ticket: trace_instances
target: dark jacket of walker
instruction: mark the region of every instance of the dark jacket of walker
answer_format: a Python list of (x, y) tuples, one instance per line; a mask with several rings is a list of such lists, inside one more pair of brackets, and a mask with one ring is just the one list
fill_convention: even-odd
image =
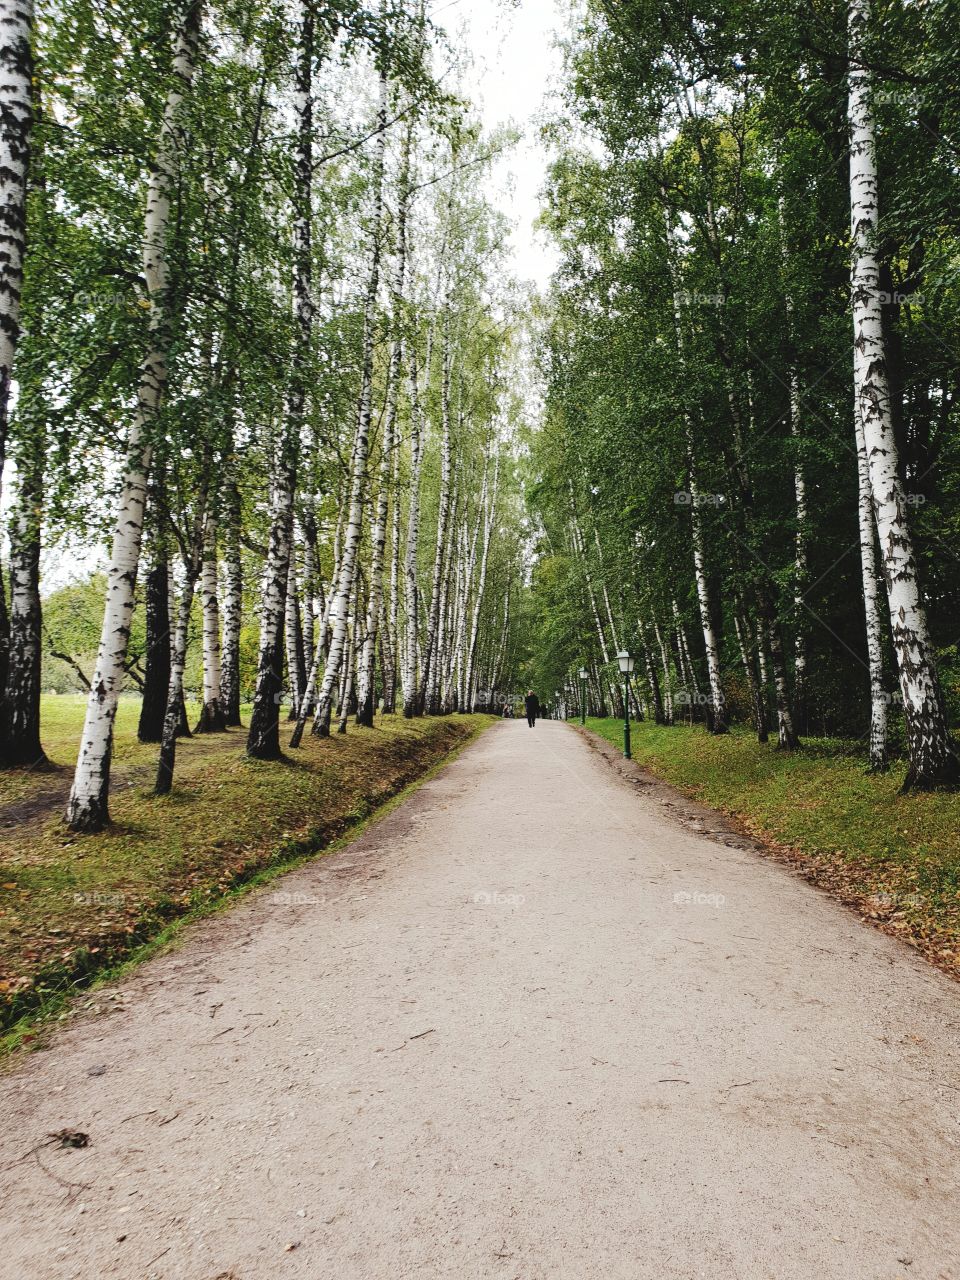
[(538, 697), (534, 694), (525, 697), (525, 712), (528, 717), (536, 718), (540, 716), (540, 705)]

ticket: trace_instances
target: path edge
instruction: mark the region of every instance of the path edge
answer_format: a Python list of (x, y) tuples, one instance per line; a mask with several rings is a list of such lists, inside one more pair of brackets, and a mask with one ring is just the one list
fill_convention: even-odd
[(831, 866), (796, 846), (781, 843), (770, 834), (755, 828), (734, 812), (705, 805), (695, 798), (694, 788), (686, 789), (661, 777), (655, 770), (625, 758), (612, 742), (588, 728), (567, 720), (566, 724), (633, 790), (658, 798), (668, 798), (672, 817), (689, 830), (685, 819), (705, 824), (701, 830), (693, 829), (694, 833), (774, 862), (856, 916), (860, 922), (899, 944), (907, 954), (920, 959), (956, 984), (960, 984), (960, 960), (951, 960), (937, 954), (934, 942), (929, 942), (922, 935), (893, 928), (888, 922), (869, 914), (870, 897), (838, 887), (831, 877)]
[(322, 828), (300, 840), (281, 840), (267, 856), (270, 861), (207, 900), (188, 909), (130, 950), (129, 954), (114, 963), (91, 972), (89, 983), (66, 988), (0, 1031), (0, 1075), (16, 1067), (24, 1053), (49, 1050), (56, 1031), (92, 1010), (78, 1006), (95, 992), (117, 984), (152, 959), (184, 946), (189, 928), (233, 909), (252, 893), (310, 863), (333, 854), (356, 841), (395, 811), (423, 786), (444, 771), (497, 722), (494, 717), (473, 727), (457, 744), (426, 766), (415, 778), (388, 792), (368, 814), (358, 817), (334, 837)]

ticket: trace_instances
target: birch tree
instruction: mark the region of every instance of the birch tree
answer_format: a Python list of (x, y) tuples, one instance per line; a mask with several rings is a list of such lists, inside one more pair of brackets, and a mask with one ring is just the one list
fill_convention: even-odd
[(372, 548), (369, 596), (363, 646), (359, 661), (358, 678), (358, 723), (373, 728), (374, 713), (375, 660), (383, 603), (383, 578), (391, 489), (393, 485), (399, 401), (404, 362), (402, 329), (407, 250), (407, 220), (409, 203), (411, 130), (407, 128), (399, 180), (395, 277), (393, 284), (393, 322), (397, 329), (392, 341), (389, 367), (387, 373), (388, 392), (382, 439), (377, 502), (371, 538)]
[(294, 107), (297, 127), (293, 211), (293, 307), (297, 344), (293, 352), (287, 401), (277, 444), (276, 465), (273, 477), (269, 542), (263, 578), (258, 669), (247, 747), (248, 755), (262, 760), (280, 757), (279, 723), (284, 661), (284, 626), (291, 563), (297, 467), (306, 396), (305, 375), (312, 337), (313, 303), (311, 294), (314, 149), (314, 123), (313, 80), (315, 49), (315, 14), (312, 4), (306, 3), (300, 15)]
[[(34, 6), (31, 0), (10, 0), (0, 13), (0, 466), (6, 457), (7, 428), (15, 355), (20, 332), (20, 311), (26, 243), (26, 203), (33, 107), (32, 79), (33, 75), (32, 35)], [(4, 668), (0, 673), (0, 684), (7, 675)], [(5, 613), (0, 622), (5, 631)], [(0, 606), (5, 611), (5, 600)]]
[(382, 250), (383, 184), (389, 82), (385, 73), (381, 73), (378, 115), (378, 139), (374, 165), (370, 260), (364, 311), (362, 379), (352, 457), (349, 505), (343, 549), (332, 610), (333, 625), (324, 674), (319, 690), (313, 730), (323, 737), (328, 732), (327, 721), (345, 652), (351, 599), (356, 579), (357, 558), (362, 526), (364, 492), (373, 404), (373, 368), (377, 295), (379, 286)]
[(117, 702), (124, 673), (142, 535), (147, 476), (153, 443), (153, 428), (167, 380), (167, 358), (170, 339), (168, 239), (172, 200), (184, 141), (182, 111), (195, 74), (200, 31), (201, 11), (199, 0), (190, 0), (176, 36), (171, 75), (153, 166), (148, 180), (142, 251), (142, 261), (150, 307), (148, 350), (141, 364), (136, 395), (137, 406), (129, 430), (108, 575), (107, 597), (99, 652), (82, 733), (81, 748), (66, 812), (66, 822), (75, 831), (100, 831), (107, 822), (110, 761)]
[(871, 74), (866, 56), (871, 10), (869, 0), (850, 0), (848, 12), (850, 65), (848, 106), (850, 134), (851, 292), (854, 338), (854, 383), (887, 592), (891, 631), (897, 660), (910, 759), (904, 789), (926, 790), (960, 783), (960, 771), (946, 725), (943, 697), (918, 579), (904, 487), (900, 476), (888, 381), (877, 251), (879, 203)]

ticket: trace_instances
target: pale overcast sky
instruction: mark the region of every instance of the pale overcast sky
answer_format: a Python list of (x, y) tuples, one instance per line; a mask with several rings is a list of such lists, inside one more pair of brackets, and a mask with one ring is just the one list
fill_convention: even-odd
[(442, 0), (430, 12), (435, 22), (448, 30), (455, 43), (469, 49), (475, 61), (464, 86), (477, 107), (487, 132), (510, 121), (523, 132), (523, 141), (495, 166), (490, 194), (491, 200), (517, 224), (513, 237), (516, 275), (545, 288), (555, 262), (554, 253), (532, 225), (539, 211), (538, 193), (545, 178), (547, 156), (538, 139), (538, 121), (546, 95), (558, 81), (562, 62), (555, 44), (555, 32), (564, 30), (570, 8), (569, 0), (521, 0), (517, 6), (506, 0)]

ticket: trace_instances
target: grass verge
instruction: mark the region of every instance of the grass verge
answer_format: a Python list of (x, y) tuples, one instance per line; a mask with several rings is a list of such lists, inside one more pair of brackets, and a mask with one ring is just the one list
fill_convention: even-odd
[[(757, 743), (751, 734), (737, 730), (715, 738), (700, 727), (662, 727), (645, 722), (632, 725), (632, 754), (635, 761), (691, 797), (722, 812), (815, 883), (826, 888), (880, 927), (917, 947), (937, 965), (960, 979), (960, 793), (899, 794), (900, 772), (880, 776), (866, 775), (864, 759), (850, 755), (849, 744), (831, 740), (807, 740), (801, 752), (783, 753)], [(623, 724), (617, 719), (587, 719), (588, 729), (622, 748)]]
[(228, 903), (239, 892), (262, 883), (353, 835), (392, 799), (436, 769), (491, 721), (485, 716), (406, 721), (395, 717), (379, 718), (376, 729), (309, 741), (283, 761), (267, 763), (245, 759), (243, 732), (190, 740), (179, 745), (175, 793), (160, 801), (149, 794), (149, 781), (132, 773), (111, 800), (112, 827), (100, 836), (75, 836), (62, 827), (59, 800), (51, 804), (51, 774), (15, 779), (17, 799), (0, 808), (0, 825), (12, 811), (17, 815), (0, 836), (0, 1026), (8, 1029), (1, 1046), (9, 1049), (32, 1039), (39, 1023), (56, 1015), (70, 998), (105, 974), (143, 958), (171, 939), (182, 925)]

